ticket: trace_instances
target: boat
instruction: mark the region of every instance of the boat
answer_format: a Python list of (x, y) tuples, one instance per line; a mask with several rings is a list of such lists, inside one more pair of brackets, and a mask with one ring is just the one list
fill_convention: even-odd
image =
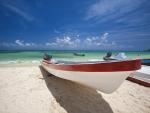
[(130, 75), (127, 79), (128, 80), (138, 84), (142, 85), (146, 87), (150, 87), (150, 67), (148, 66), (142, 65), (141, 69)]
[(103, 61), (92, 61), (82, 62), (64, 61), (60, 61), (54, 62), (51, 60), (49, 60), (43, 59), (41, 62), (42, 67), (46, 70), (53, 75), (64, 79), (73, 81), (101, 91), (105, 93), (111, 93), (115, 91), (123, 82), (129, 75), (135, 71), (140, 69), (141, 67), (141, 61), (140, 59), (130, 60), (125, 60), (119, 61), (121, 60)]
[(150, 66), (150, 58), (146, 58), (148, 59), (142, 59), (142, 65), (145, 65)]
[(73, 53), (73, 55), (78, 56), (85, 56), (85, 54), (79, 53)]

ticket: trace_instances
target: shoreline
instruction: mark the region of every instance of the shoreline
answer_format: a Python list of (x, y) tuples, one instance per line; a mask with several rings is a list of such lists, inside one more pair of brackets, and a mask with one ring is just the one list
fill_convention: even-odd
[(40, 62), (40, 61), (36, 63), (30, 63), (32, 62), (26, 63), (14, 63), (4, 64), (0, 64), (0, 68), (3, 67), (18, 67), (22, 66), (20, 67), (26, 66), (24, 67), (31, 66), (37, 66), (41, 65)]

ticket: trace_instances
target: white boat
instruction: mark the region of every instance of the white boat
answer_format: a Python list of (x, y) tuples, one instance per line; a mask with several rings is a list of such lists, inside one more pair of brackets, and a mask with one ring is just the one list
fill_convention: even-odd
[(59, 61), (54, 63), (50, 60), (43, 60), (41, 63), (41, 64), (45, 70), (46, 70), (50, 73), (58, 77), (76, 82), (93, 88), (101, 91), (105, 93), (111, 93), (117, 89), (130, 74), (137, 70), (141, 68), (141, 60), (137, 59), (135, 60), (130, 60), (120, 61), (116, 60), (108, 61), (98, 61), (80, 62), (63, 61)]
[(137, 83), (144, 86), (149, 87), (150, 87), (150, 67), (148, 66), (142, 65), (141, 69), (137, 71), (127, 78), (127, 80), (129, 80), (135, 83)]

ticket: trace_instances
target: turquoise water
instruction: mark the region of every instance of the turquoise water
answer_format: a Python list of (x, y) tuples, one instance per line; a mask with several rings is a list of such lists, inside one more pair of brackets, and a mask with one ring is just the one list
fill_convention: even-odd
[[(105, 54), (108, 52), (106, 51), (0, 51), (0, 64), (7, 64), (30, 63), (36, 64), (40, 63), (40, 62), (42, 58), (44, 53), (47, 53), (52, 55), (53, 57), (54, 58), (58, 60), (64, 60), (79, 61), (96, 60), (101, 60)], [(133, 59), (136, 58), (150, 58), (150, 52), (124, 52), (128, 57)], [(77, 56), (73, 55), (74, 52), (81, 53), (85, 54), (85, 56)], [(117, 53), (120, 53), (118, 52), (112, 52), (114, 57)]]

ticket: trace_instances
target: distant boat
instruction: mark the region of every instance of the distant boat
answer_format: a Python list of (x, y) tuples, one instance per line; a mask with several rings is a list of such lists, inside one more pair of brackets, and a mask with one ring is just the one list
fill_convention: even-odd
[(105, 93), (111, 93), (117, 89), (130, 74), (137, 70), (141, 68), (141, 60), (138, 59), (134, 60), (127, 60), (119, 61), (121, 60), (103, 61), (96, 61), (80, 62), (64, 61), (60, 61), (53, 63), (52, 61), (53, 59), (49, 61), (50, 60), (47, 60), (43, 59), (41, 63), (41, 64), (43, 67), (45, 69), (50, 73), (58, 77), (76, 82), (99, 90)]
[(72, 53), (76, 56), (85, 56), (85, 54), (79, 53)]
[(150, 66), (150, 58), (148, 59), (142, 59), (142, 65), (146, 65)]

